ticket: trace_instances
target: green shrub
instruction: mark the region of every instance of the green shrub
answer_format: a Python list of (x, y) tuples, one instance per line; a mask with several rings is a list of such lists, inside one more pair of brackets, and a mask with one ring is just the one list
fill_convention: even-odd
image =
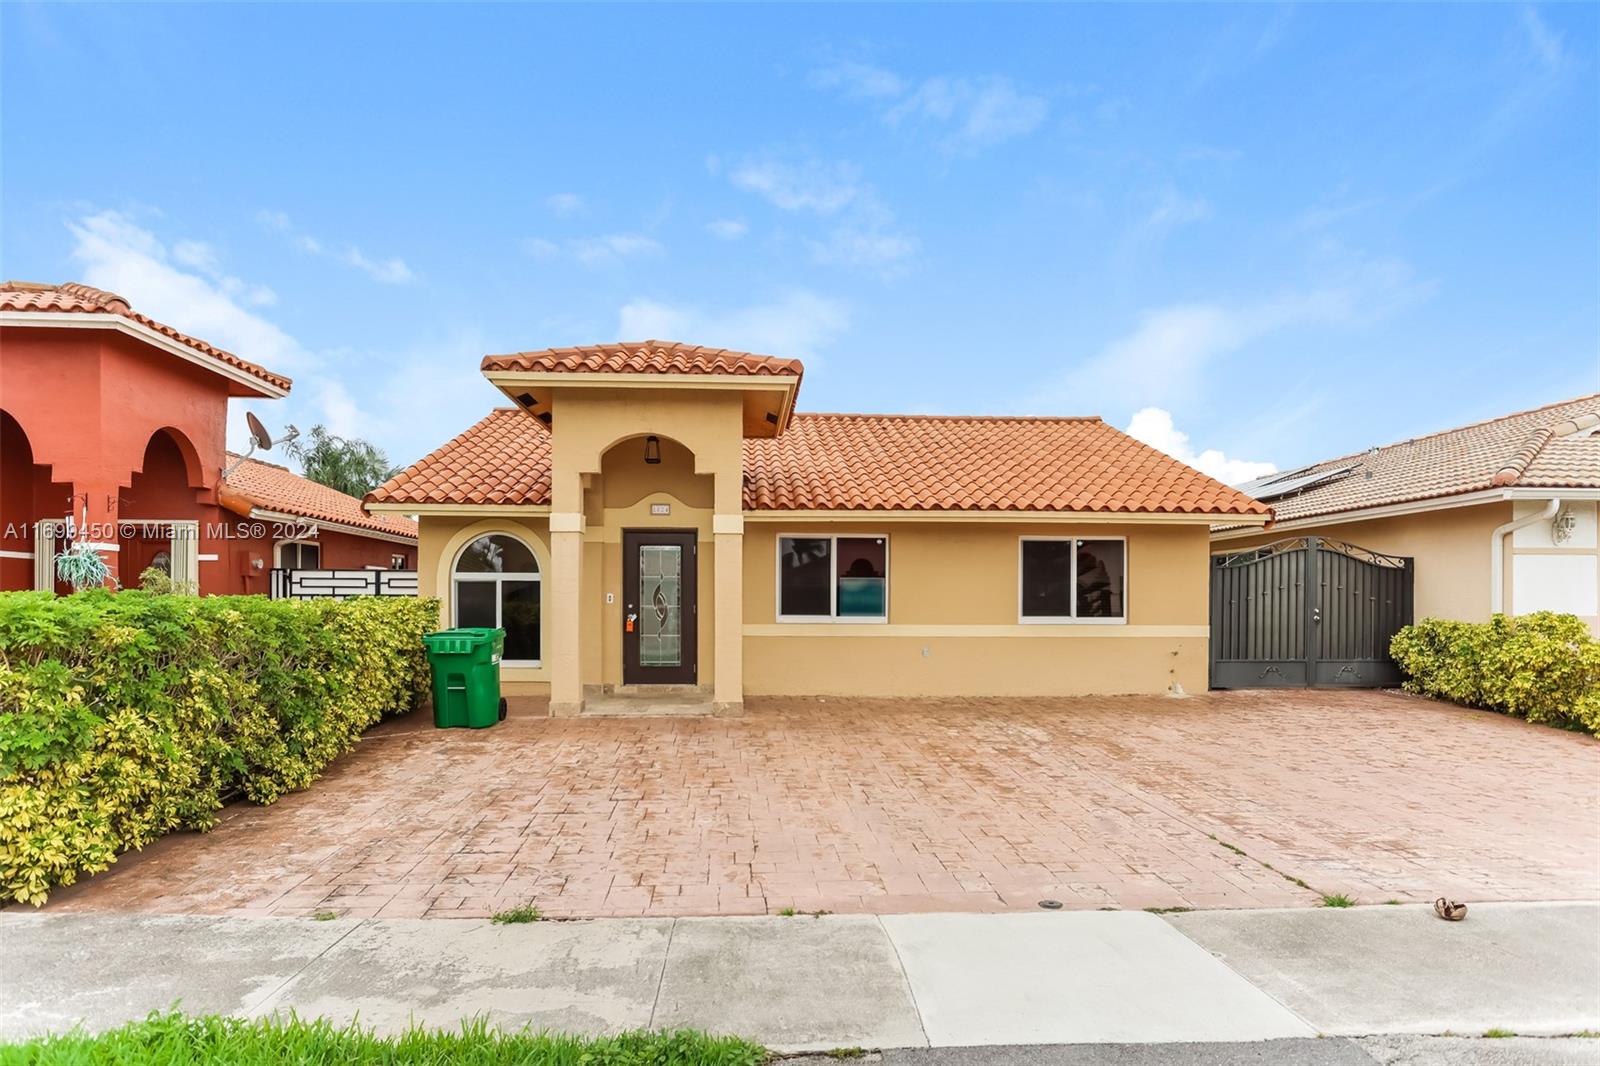
[(1401, 630), (1391, 641), (1391, 653), (1407, 676), (1406, 689), (1423, 694), (1561, 726), (1580, 728), (1600, 735), (1600, 645), (1584, 622), (1571, 615), (1540, 612), (1514, 618), (1496, 614), (1487, 624), (1428, 619)]
[(202, 597), (94, 590), (65, 597), (31, 592), (0, 594), (0, 897), (41, 905), (51, 888), (107, 868), (121, 852), (144, 845), (175, 829), (209, 829), (225, 796), (238, 790), (260, 804), (307, 786), (382, 716), (413, 708), (429, 682), (421, 635), (438, 623), (435, 601), (395, 598), (277, 602), (260, 597)]

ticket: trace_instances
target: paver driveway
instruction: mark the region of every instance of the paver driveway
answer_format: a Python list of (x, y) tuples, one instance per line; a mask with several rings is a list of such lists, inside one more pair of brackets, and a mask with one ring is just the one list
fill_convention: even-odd
[(1034, 909), (1045, 898), (1073, 907), (1208, 907), (1314, 905), (1325, 891), (1372, 902), (1391, 900), (1600, 898), (1600, 744), (1590, 738), (1391, 693), (1293, 691), (1065, 700), (752, 700), (743, 718), (518, 719), (484, 732), (434, 731), (420, 714), (378, 729), (312, 788), (269, 807), (231, 806), (212, 833), (174, 835), (52, 899), (49, 909), (305, 915), (478, 916), (532, 900), (549, 916), (731, 913)]

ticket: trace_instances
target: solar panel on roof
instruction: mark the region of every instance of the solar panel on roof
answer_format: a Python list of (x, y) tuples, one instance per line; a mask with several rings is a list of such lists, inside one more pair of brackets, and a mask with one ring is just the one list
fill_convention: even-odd
[(1278, 498), (1341, 478), (1357, 469), (1358, 463), (1347, 466), (1308, 471), (1304, 469), (1270, 475), (1236, 486), (1241, 491), (1259, 501), (1266, 501)]

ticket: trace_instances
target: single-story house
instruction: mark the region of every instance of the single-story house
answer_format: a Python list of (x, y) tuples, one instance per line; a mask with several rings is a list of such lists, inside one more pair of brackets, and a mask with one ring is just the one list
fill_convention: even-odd
[(415, 568), (416, 525), (401, 516), (366, 514), (358, 501), (270, 464), (244, 461), (223, 481), (222, 472), (238, 460), (224, 449), (231, 400), (267, 400), (288, 395), (291, 380), (140, 313), (117, 294), (76, 283), (55, 284), (0, 282), (0, 590), (57, 588), (55, 557), (71, 543), (91, 545), (122, 585), (136, 585), (143, 570), (154, 565), (203, 593), (267, 593), (273, 567)]
[(1222, 522), (1260, 527), (1270, 508), (1093, 418), (1025, 418), (797, 413), (803, 368), (799, 361), (660, 341), (489, 355), (481, 370), (511, 401), (367, 496), (369, 512), (419, 516), (421, 593), (440, 597), (444, 624), (502, 626), (507, 632), (502, 682), (509, 694), (549, 694), (553, 715), (575, 714), (596, 693), (647, 685), (694, 686), (723, 714), (738, 711), (745, 695), (1054, 695), (1198, 690), (1206, 686), (1210, 526)]
[(1272, 529), (1221, 522), (1212, 537), (1215, 552), (1253, 548), (1279, 538), (1312, 536), (1342, 541), (1382, 554), (1415, 558), (1415, 616), (1480, 621), (1494, 613), (1523, 614), (1544, 610), (1577, 614), (1600, 633), (1600, 542), (1597, 538), (1597, 504), (1600, 500), (1600, 395), (1591, 395), (1375, 448), (1252, 481), (1240, 488), (1275, 510)]

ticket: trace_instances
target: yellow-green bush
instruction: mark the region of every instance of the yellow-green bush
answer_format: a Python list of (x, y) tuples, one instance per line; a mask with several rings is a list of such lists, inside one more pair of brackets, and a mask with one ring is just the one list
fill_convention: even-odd
[(1540, 612), (1514, 618), (1496, 614), (1487, 624), (1428, 619), (1397, 632), (1391, 643), (1391, 653), (1407, 676), (1407, 690), (1569, 728), (1580, 728), (1600, 736), (1600, 645), (1584, 622), (1572, 615)]
[(202, 597), (92, 591), (64, 597), (32, 592), (0, 594), (0, 897), (41, 904), (52, 888), (108, 867), (118, 855), (177, 829), (209, 829), (225, 796), (238, 790), (259, 804), (308, 785), (382, 716), (413, 708), (429, 682), (421, 635), (437, 625), (436, 601), (398, 598), (277, 602), (259, 597)]

